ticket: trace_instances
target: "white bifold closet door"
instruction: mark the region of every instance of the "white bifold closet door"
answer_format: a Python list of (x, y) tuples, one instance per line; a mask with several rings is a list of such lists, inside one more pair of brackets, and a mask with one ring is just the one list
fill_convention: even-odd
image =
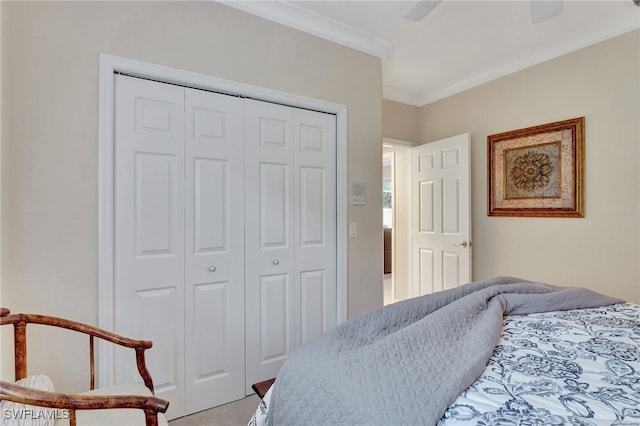
[(245, 252), (247, 360), (247, 393), (251, 393), (251, 384), (274, 377), (289, 353), (298, 346), (334, 326), (336, 319), (336, 275), (335, 116), (258, 101), (246, 101), (246, 121), (245, 242)]
[[(170, 400), (168, 418), (174, 418), (232, 401), (251, 393), (251, 384), (275, 376), (282, 363), (294, 348), (336, 324), (336, 287), (335, 116), (119, 75), (115, 77), (114, 170), (114, 332), (155, 342), (148, 354), (148, 367), (154, 379), (157, 396)], [(124, 384), (138, 375), (130, 352), (114, 352), (114, 382)]]
[(186, 113), (185, 130), (185, 183), (184, 188), (185, 210), (185, 311), (186, 413), (192, 413), (244, 397), (245, 364), (244, 359), (245, 336), (244, 311), (244, 209), (243, 205), (244, 147), (243, 101), (239, 98), (185, 88)]
[[(171, 401), (168, 416), (173, 418), (244, 397), (245, 379), (244, 344), (244, 222), (243, 218), (244, 144), (244, 109), (242, 99), (129, 77), (116, 76), (115, 162), (116, 166), (115, 207), (115, 331), (125, 335), (153, 341), (155, 346), (148, 352), (148, 366), (154, 378), (157, 395)], [(130, 382), (136, 369), (131, 354), (119, 352), (115, 358), (116, 382)]]
[[(147, 351), (147, 366), (153, 377), (156, 395), (170, 401), (169, 417), (185, 413), (185, 377), (184, 373), (185, 357), (185, 285), (184, 281), (185, 261), (185, 219), (183, 198), (184, 174), (184, 88), (117, 75), (115, 81), (116, 101), (114, 131), (115, 147), (114, 158), (115, 200), (114, 225), (114, 332), (128, 337), (153, 341), (153, 348)], [(117, 350), (114, 356), (114, 380), (116, 384), (129, 383), (135, 378), (139, 377), (131, 350)]]

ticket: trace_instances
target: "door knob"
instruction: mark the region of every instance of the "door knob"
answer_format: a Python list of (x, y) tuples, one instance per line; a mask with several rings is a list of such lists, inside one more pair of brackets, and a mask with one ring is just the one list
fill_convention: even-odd
[(273, 265), (277, 265), (279, 264), (279, 260), (277, 259), (273, 260)]
[(216, 267), (215, 266), (211, 266), (207, 269), (211, 272), (212, 272), (216, 271)]
[(453, 245), (456, 246), (460, 246), (464, 248), (471, 246), (471, 242), (463, 241), (461, 242)]

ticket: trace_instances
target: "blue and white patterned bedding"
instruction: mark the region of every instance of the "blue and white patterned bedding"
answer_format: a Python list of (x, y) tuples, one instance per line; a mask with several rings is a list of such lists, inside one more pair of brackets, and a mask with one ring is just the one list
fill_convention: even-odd
[[(483, 373), (449, 408), (437, 426), (465, 425), (470, 426), (513, 426), (557, 425), (580, 426), (619, 425), (640, 425), (640, 305), (624, 303), (600, 308), (509, 316), (505, 317), (501, 339)], [(253, 426), (266, 424), (270, 393), (267, 393), (249, 424)]]
[(483, 374), (449, 407), (439, 425), (567, 425), (580, 426), (603, 425), (640, 425), (640, 304), (617, 304), (602, 308), (532, 314), (506, 317), (501, 339)]

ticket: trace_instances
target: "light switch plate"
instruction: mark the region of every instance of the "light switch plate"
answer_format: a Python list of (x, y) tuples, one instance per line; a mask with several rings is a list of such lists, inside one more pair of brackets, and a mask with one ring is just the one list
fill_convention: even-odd
[(357, 236), (358, 231), (358, 227), (356, 222), (351, 222), (349, 225), (349, 234), (350, 238), (356, 238)]

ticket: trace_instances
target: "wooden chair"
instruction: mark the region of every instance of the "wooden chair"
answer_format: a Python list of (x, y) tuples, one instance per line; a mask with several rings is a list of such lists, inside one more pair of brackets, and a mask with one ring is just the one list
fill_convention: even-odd
[[(141, 415), (136, 411), (128, 410), (124, 411), (116, 409), (136, 409), (144, 411), (144, 421), (146, 426), (155, 426), (167, 423), (162, 413), (166, 412), (169, 402), (155, 397), (152, 378), (145, 365), (145, 350), (152, 347), (152, 341), (135, 340), (126, 338), (99, 328), (69, 320), (50, 316), (31, 314), (11, 314), (7, 308), (0, 308), (0, 327), (11, 323), (14, 328), (14, 343), (15, 377), (16, 381), (27, 377), (27, 357), (26, 330), (28, 324), (38, 324), (66, 329), (89, 335), (90, 377), (90, 392), (74, 395), (32, 389), (9, 382), (0, 381), (0, 399), (35, 406), (66, 410), (70, 426), (76, 426), (76, 410), (81, 411), (79, 417), (89, 414), (97, 414), (96, 410), (111, 410), (100, 412), (100, 424), (105, 424), (110, 414), (119, 412), (121, 418), (123, 413), (132, 413), (141, 419)], [(114, 394), (104, 395), (105, 390), (95, 390), (94, 341), (95, 337), (128, 348), (134, 349), (137, 368), (146, 388), (141, 385), (143, 395), (118, 394), (116, 386), (105, 391), (114, 390)], [(80, 423), (93, 424), (90, 420), (81, 420)], [(119, 422), (109, 424), (132, 424)]]

